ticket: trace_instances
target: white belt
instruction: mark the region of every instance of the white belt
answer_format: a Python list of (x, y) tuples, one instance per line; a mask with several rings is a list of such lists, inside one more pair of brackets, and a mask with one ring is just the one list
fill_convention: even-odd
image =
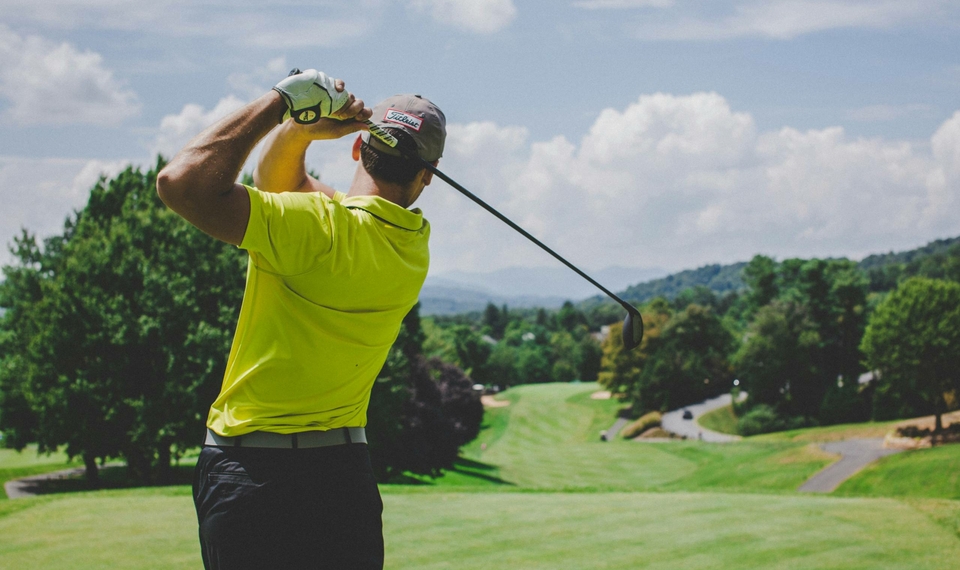
[(261, 448), (296, 449), (313, 448), (358, 443), (367, 443), (364, 427), (346, 427), (325, 431), (308, 431), (290, 434), (283, 434), (261, 431), (256, 431), (239, 436), (229, 437), (219, 435), (208, 428), (206, 434), (204, 445), (208, 446), (227, 447)]

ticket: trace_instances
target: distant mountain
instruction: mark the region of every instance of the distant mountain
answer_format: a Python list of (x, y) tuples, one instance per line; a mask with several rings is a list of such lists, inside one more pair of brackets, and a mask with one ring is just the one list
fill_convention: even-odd
[(922, 247), (911, 250), (900, 252), (891, 252), (883, 254), (877, 254), (871, 255), (865, 258), (858, 264), (861, 269), (866, 270), (878, 268), (892, 264), (905, 264), (920, 260), (921, 258), (946, 252), (954, 245), (960, 243), (960, 237), (942, 239), (933, 241)]
[(499, 306), (506, 305), (511, 308), (529, 308), (533, 307), (554, 308), (559, 308), (566, 299), (561, 297), (537, 296), (518, 296), (510, 297), (498, 295), (491, 292), (479, 289), (471, 289), (454, 286), (441, 286), (425, 284), (419, 296), (421, 314), (428, 315), (448, 315), (483, 311), (489, 302)]
[[(452, 271), (428, 275), (425, 286), (469, 289), (507, 298), (524, 296), (535, 297), (552, 297), (573, 300), (578, 300), (594, 295), (597, 291), (595, 287), (571, 270), (562, 266), (556, 267), (536, 267), (532, 268), (512, 267), (487, 273), (460, 271)], [(599, 270), (586, 272), (610, 290), (618, 290), (638, 282), (660, 277), (667, 274), (665, 270), (658, 268), (630, 268), (615, 266)]]
[(745, 286), (741, 277), (741, 271), (747, 262), (740, 262), (732, 264), (724, 265), (716, 264), (704, 266), (693, 270), (687, 270), (626, 288), (621, 295), (624, 299), (632, 302), (641, 303), (658, 296), (663, 296), (669, 299), (673, 298), (683, 290), (697, 286), (705, 286), (718, 295), (722, 295), (728, 292), (742, 290)]
[[(533, 307), (558, 308), (567, 300), (576, 301), (596, 293), (596, 289), (576, 273), (564, 267), (530, 268), (512, 267), (488, 273), (457, 271), (429, 275), (420, 295), (421, 310), (422, 314), (455, 314), (483, 310), (489, 302), (501, 306), (505, 304), (512, 308), (529, 308)], [(588, 272), (593, 278), (612, 290), (622, 289), (631, 283), (665, 274), (665, 270), (611, 267), (597, 271)]]

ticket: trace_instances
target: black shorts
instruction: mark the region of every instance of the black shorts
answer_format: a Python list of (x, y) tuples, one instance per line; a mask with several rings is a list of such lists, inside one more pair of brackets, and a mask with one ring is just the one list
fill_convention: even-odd
[(383, 566), (382, 502), (372, 470), (366, 444), (357, 443), (309, 449), (203, 448), (196, 467), (193, 489), (204, 568), (223, 570), (246, 569), (294, 569), (381, 570)]

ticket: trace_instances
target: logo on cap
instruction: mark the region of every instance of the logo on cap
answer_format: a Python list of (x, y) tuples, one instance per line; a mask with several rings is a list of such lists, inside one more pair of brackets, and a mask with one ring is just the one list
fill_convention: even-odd
[(393, 108), (389, 108), (386, 112), (383, 121), (403, 125), (415, 131), (419, 132), (423, 122), (422, 118), (414, 116)]

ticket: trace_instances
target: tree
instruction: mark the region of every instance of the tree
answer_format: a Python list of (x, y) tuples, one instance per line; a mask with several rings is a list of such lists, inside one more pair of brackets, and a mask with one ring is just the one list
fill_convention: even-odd
[(936, 279), (913, 278), (904, 282), (878, 306), (869, 323), (861, 345), (869, 366), (880, 373), (874, 403), (876, 420), (932, 413), (936, 415), (936, 430), (942, 430), (942, 414), (947, 411), (945, 395), (951, 392), (955, 395), (960, 394), (960, 284)]
[(375, 383), (368, 412), (369, 447), (374, 471), (380, 481), (387, 481), (405, 472), (436, 477), (445, 469), (451, 469), (461, 447), (478, 436), (484, 410), (471, 380), (460, 368), (435, 358), (427, 359), (422, 354), (424, 338), (416, 305), (404, 319), (400, 332)]
[(622, 394), (624, 398), (636, 405), (642, 401), (641, 373), (649, 357), (658, 350), (661, 340), (662, 330), (671, 317), (670, 304), (662, 297), (653, 300), (643, 308), (642, 315), (645, 331), (640, 345), (632, 350), (624, 349), (621, 338), (622, 323), (616, 323), (610, 326), (609, 333), (602, 345), (602, 354), (600, 371), (598, 377), (600, 384), (615, 394)]
[[(821, 380), (816, 364), (816, 353), (820, 340), (819, 336), (804, 307), (795, 303), (777, 301), (760, 309), (748, 330), (748, 337), (734, 358), (735, 368), (743, 389), (747, 391), (749, 407), (759, 404), (765, 404), (787, 415), (807, 415), (811, 413), (810, 404), (804, 396), (814, 391), (808, 386), (820, 384)], [(796, 394), (805, 395), (798, 398)]]
[(729, 358), (735, 347), (735, 339), (717, 316), (710, 308), (692, 304), (669, 320), (663, 328), (654, 351), (650, 354), (641, 371), (638, 407), (645, 409), (665, 411), (695, 403), (728, 391), (732, 377)]
[(83, 457), (90, 480), (96, 477), (96, 461), (112, 457), (125, 458), (131, 474), (142, 481), (167, 481), (172, 456), (197, 445), (209, 406), (220, 385), (242, 293), (245, 256), (234, 247), (210, 239), (165, 208), (155, 194), (155, 178), (163, 160), (147, 173), (130, 167), (111, 181), (101, 180), (92, 190), (86, 207), (66, 222), (64, 234), (46, 240), (42, 251), (27, 233), (15, 242), (19, 264), (3, 269), (8, 278), (0, 291), (0, 305), (9, 309), (2, 322), (4, 365), (0, 372), (2, 430), (11, 435), (4, 444), (19, 448), (34, 440), (43, 452), (66, 446), (67, 455)]

